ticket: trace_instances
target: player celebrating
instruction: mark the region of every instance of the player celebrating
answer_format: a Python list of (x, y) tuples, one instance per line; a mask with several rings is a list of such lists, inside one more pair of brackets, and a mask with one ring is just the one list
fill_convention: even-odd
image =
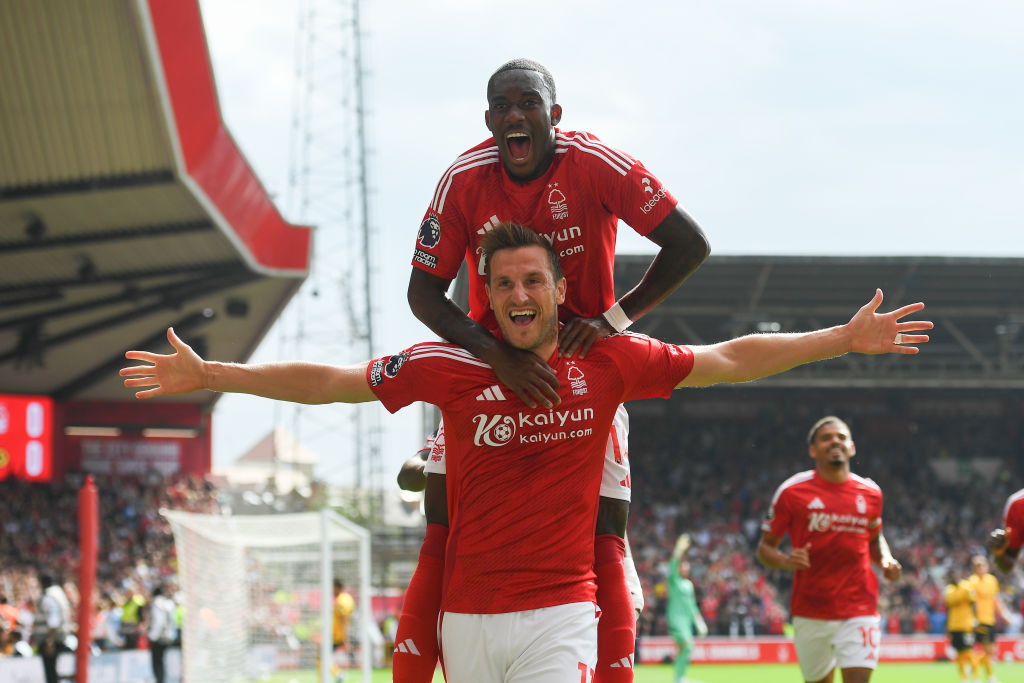
[(920, 302), (880, 315), (881, 290), (844, 325), (808, 333), (752, 335), (709, 346), (683, 347), (632, 334), (617, 334), (598, 341), (585, 358), (565, 358), (558, 355), (557, 306), (564, 300), (566, 286), (552, 245), (537, 233), (517, 225), (500, 225), (481, 242), (488, 262), (488, 295), (504, 340), (549, 362), (560, 380), (574, 376), (586, 384), (587, 392), (575, 391), (568, 381), (560, 382), (559, 408), (532, 408), (516, 397), (486, 401), (498, 378), (488, 365), (457, 346), (443, 343), (418, 344), (399, 354), (343, 368), (304, 362), (286, 362), (251, 365), (206, 362), (168, 329), (173, 355), (128, 351), (126, 357), (146, 364), (120, 370), (139, 399), (204, 390), (250, 393), (275, 399), (308, 403), (381, 401), (391, 412), (418, 400), (440, 406), (446, 427), (451, 532), (446, 545), (447, 580), (442, 599), (441, 638), (448, 683), (562, 683), (568, 680), (592, 680), (597, 658), (594, 571), (594, 530), (606, 437), (621, 401), (668, 396), (673, 388), (753, 380), (806, 363), (847, 353), (916, 353), (928, 335), (907, 333), (931, 329), (931, 322), (899, 320), (923, 308)]
[(1003, 528), (994, 530), (990, 534), (987, 544), (994, 556), (996, 566), (1003, 572), (1009, 572), (1015, 562), (1024, 543), (1024, 488), (1009, 496), (1005, 504), (1003, 514), (1004, 524)]
[[(951, 569), (947, 578), (948, 583), (944, 591), (944, 597), (947, 607), (947, 630), (951, 645), (956, 652), (956, 665), (961, 678), (961, 683), (968, 683), (978, 672), (978, 664), (973, 648), (974, 640), (975, 620), (974, 605), (975, 597), (971, 583), (963, 577), (960, 568)], [(973, 673), (971, 678), (968, 674), (969, 669)]]
[[(842, 670), (844, 683), (867, 683), (878, 662), (881, 635), (877, 579), (870, 566), (872, 562), (882, 568), (885, 578), (891, 581), (901, 577), (901, 565), (892, 556), (881, 532), (882, 492), (875, 482), (851, 473), (849, 462), (856, 452), (849, 427), (839, 417), (827, 416), (814, 423), (807, 437), (810, 457), (815, 460), (815, 469), (801, 472), (784, 481), (774, 494), (757, 551), (758, 560), (767, 567), (794, 571), (791, 605), (795, 645), (802, 674), (807, 682), (832, 682), (836, 666)], [(779, 550), (779, 543), (788, 532), (793, 550), (787, 554)]]
[[(500, 66), (488, 81), (485, 122), (493, 137), (463, 153), (442, 176), (418, 233), (407, 297), (414, 314), (439, 336), (464, 348), (488, 363), (499, 377), (499, 394), (509, 389), (532, 407), (537, 403), (550, 406), (558, 401), (556, 377), (544, 360), (518, 350), (490, 334), (496, 322), (487, 304), (479, 239), (500, 221), (517, 221), (544, 235), (559, 253), (563, 271), (570, 285), (561, 311), (560, 354), (585, 357), (595, 339), (625, 329), (666, 297), (707, 257), (710, 248), (700, 227), (678, 206), (677, 201), (638, 160), (608, 145), (590, 133), (559, 130), (562, 108), (557, 102), (555, 80), (546, 68), (531, 60), (517, 59)], [(628, 417), (623, 408), (610, 432), (596, 533), (595, 564), (601, 610), (598, 678), (604, 683), (625, 683), (632, 680), (632, 656), (635, 639), (633, 610), (642, 608), (642, 592), (624, 540), (630, 495), (628, 456)], [(424, 504), (428, 525), (420, 561), (408, 588), (399, 625), (400, 639), (413, 638), (419, 654), (395, 650), (394, 675), (397, 683), (425, 683), (432, 678), (436, 656), (436, 625), (443, 545), (448, 520), (443, 514), (444, 483), (440, 480), (426, 489)], [(641, 281), (617, 303), (614, 294), (613, 261), (619, 218), (661, 248)], [(470, 269), (468, 317), (445, 294), (465, 259)], [(445, 474), (443, 440), (436, 442), (425, 470), (437, 475)], [(403, 466), (402, 480), (424, 467), (415, 456)], [(425, 487), (422, 477), (412, 487)]]
[(995, 576), (990, 573), (987, 559), (981, 555), (975, 555), (972, 559), (973, 572), (968, 580), (974, 595), (977, 624), (975, 631), (975, 642), (982, 647), (977, 663), (984, 669), (988, 683), (998, 683), (993, 673), (992, 661), (995, 657), (995, 630), (997, 613), (1004, 621), (1009, 618), (999, 598), (999, 583)]

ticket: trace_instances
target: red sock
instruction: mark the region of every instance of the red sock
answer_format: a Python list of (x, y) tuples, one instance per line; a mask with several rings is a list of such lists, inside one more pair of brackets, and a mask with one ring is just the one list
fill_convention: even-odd
[(406, 592), (398, 626), (392, 667), (393, 683), (429, 683), (433, 678), (438, 659), (437, 622), (440, 606), (446, 544), (449, 528), (440, 524), (428, 524), (418, 563)]
[(625, 544), (622, 538), (612, 534), (600, 534), (595, 538), (595, 571), (597, 579), (597, 600), (601, 613), (598, 625), (598, 662), (593, 683), (630, 683), (634, 680), (633, 659), (635, 640), (635, 620), (632, 599), (626, 582), (623, 564)]

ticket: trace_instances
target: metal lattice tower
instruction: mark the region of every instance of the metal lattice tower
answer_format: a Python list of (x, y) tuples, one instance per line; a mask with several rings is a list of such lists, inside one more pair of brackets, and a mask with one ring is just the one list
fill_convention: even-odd
[[(283, 316), (280, 355), (343, 364), (374, 357), (372, 290), (372, 235), (369, 201), (360, 0), (300, 0), (297, 32), (287, 202), (290, 218), (316, 227), (310, 276)], [(306, 443), (322, 457), (324, 476), (363, 492), (354, 503), (367, 522), (381, 519), (383, 471), (379, 409), (376, 405), (305, 407), (287, 405), (280, 406), (277, 424), (289, 424), (298, 441)]]

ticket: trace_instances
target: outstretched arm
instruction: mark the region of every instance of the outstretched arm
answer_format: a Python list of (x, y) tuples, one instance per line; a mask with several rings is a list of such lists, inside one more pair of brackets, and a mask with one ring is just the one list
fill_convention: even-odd
[(144, 399), (189, 393), (203, 389), (228, 393), (246, 393), (273, 399), (308, 404), (321, 404), (335, 402), (356, 403), (377, 400), (366, 379), (366, 363), (343, 367), (297, 361), (256, 364), (239, 364), (205, 361), (169, 328), (166, 337), (175, 351), (170, 354), (158, 354), (135, 350), (126, 352), (126, 358), (148, 364), (120, 369), (126, 387), (136, 389), (136, 398)]
[(927, 343), (928, 335), (907, 333), (932, 329), (931, 321), (899, 321), (903, 317), (924, 309), (924, 303), (909, 304), (886, 314), (876, 313), (884, 298), (879, 288), (873, 298), (858, 311), (847, 324), (806, 333), (752, 334), (714, 345), (693, 347), (694, 363), (691, 373), (677, 386), (706, 386), (718, 383), (739, 383), (777, 374), (803, 364), (843, 355), (849, 352), (868, 354), (896, 353), (915, 354), (920, 350), (914, 344)]
[(466, 349), (489, 364), (501, 382), (515, 393), (531, 408), (540, 404), (550, 407), (559, 403), (557, 377), (551, 368), (532, 352), (516, 349), (499, 340), (487, 329), (467, 316), (446, 294), (449, 282), (413, 266), (407, 294), (409, 306), (416, 317), (439, 336)]
[[(647, 237), (660, 248), (641, 281), (620, 299), (617, 304), (624, 317), (631, 322), (636, 321), (660, 303), (700, 266), (710, 253), (710, 245), (700, 226), (678, 205)], [(576, 318), (569, 321), (563, 326), (559, 334), (559, 348), (562, 356), (570, 357), (578, 352), (581, 358), (586, 356), (595, 341), (623, 328), (613, 327), (611, 323), (616, 321), (614, 315), (607, 314), (591, 318)]]

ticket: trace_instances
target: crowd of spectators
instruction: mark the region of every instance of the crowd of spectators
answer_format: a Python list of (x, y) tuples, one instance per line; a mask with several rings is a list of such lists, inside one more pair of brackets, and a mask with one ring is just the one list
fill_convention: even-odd
[[(694, 541), (688, 555), (700, 605), (712, 635), (783, 634), (786, 628), (792, 573), (767, 570), (756, 561), (755, 550), (761, 534), (760, 527), (776, 488), (791, 475), (814, 466), (807, 454), (806, 431), (817, 417), (835, 412), (851, 424), (858, 453), (851, 462), (853, 471), (876, 481), (884, 492), (883, 530), (893, 553), (904, 567), (903, 577), (895, 583), (880, 581), (880, 607), (885, 631), (892, 634), (943, 633), (945, 624), (944, 590), (948, 569), (955, 566), (968, 573), (970, 555), (983, 552), (988, 531), (1001, 525), (1002, 506), (1010, 493), (1024, 486), (1020, 421), (998, 414), (990, 416), (912, 418), (848, 414), (857, 411), (829, 405), (827, 396), (798, 403), (782, 395), (765, 402), (766, 409), (742, 416), (674, 418), (634, 410), (630, 438), (633, 496), (629, 527), (630, 542), (648, 605), (640, 624), (641, 635), (665, 635), (665, 579), (671, 550), (678, 534), (689, 533)], [(1021, 631), (1021, 597), (1024, 575), (1019, 570), (1007, 577), (1000, 576), (1004, 600), (1013, 618), (1000, 626), (1005, 632)], [(1010, 404), (1019, 413), (1023, 406)]]
[[(754, 559), (761, 524), (777, 486), (794, 473), (813, 467), (805, 443), (806, 430), (821, 414), (836, 413), (849, 422), (857, 448), (852, 471), (875, 480), (885, 493), (884, 532), (894, 555), (904, 566), (903, 578), (894, 583), (881, 582), (880, 608), (887, 633), (942, 633), (945, 625), (943, 590), (950, 567), (967, 570), (970, 555), (982, 552), (987, 531), (1001, 525), (1002, 504), (1010, 493), (1024, 486), (1024, 461), (1020, 452), (1024, 430), (1019, 419), (1007, 419), (1005, 413), (1024, 415), (1024, 403), (1011, 401), (989, 414), (912, 416), (897, 397), (879, 409), (863, 398), (835, 406), (827, 394), (802, 398), (781, 394), (723, 411), (689, 415), (678, 399), (632, 408), (631, 451), (633, 498), (628, 534), (648, 605), (639, 622), (640, 635), (666, 635), (665, 611), (667, 563), (677, 536), (687, 532), (693, 540), (688, 556), (699, 603), (712, 635), (767, 635), (787, 632), (790, 573), (765, 569)], [(210, 514), (232, 503), (206, 479), (180, 475), (165, 478), (154, 473), (140, 477), (96, 477), (101, 517), (93, 642), (97, 648), (135, 647), (138, 636), (118, 616), (176, 578), (173, 534), (159, 510), (164, 507)], [(0, 626), (31, 615), (40, 597), (39, 575), (47, 573), (60, 577), (73, 608), (77, 607), (77, 495), (83, 475), (70, 474), (65, 481), (42, 485), (10, 480), (0, 482)], [(1001, 580), (1012, 619), (1000, 627), (1007, 632), (1021, 631), (1021, 598), (1024, 576), (1019, 569)], [(705, 390), (695, 405), (732, 405), (730, 393)], [(0, 652), (11, 652), (18, 623), (11, 623), (0, 644)]]
[[(182, 475), (166, 478), (155, 473), (145, 476), (95, 477), (100, 514), (93, 642), (98, 649), (136, 648), (144, 637), (139, 617), (140, 608), (149, 601), (156, 587), (173, 588), (176, 571), (173, 538), (169, 525), (158, 511), (165, 507), (207, 513), (219, 510), (216, 490), (203, 479)], [(30, 639), (34, 615), (41, 596), (40, 575), (53, 575), (62, 585), (75, 615), (79, 604), (78, 579), (78, 492), (83, 482), (82, 474), (69, 474), (64, 481), (45, 484), (29, 483), (12, 479), (0, 481), (0, 603), (8, 604), (9, 619), (0, 614), (0, 652), (7, 654), (22, 651)]]

